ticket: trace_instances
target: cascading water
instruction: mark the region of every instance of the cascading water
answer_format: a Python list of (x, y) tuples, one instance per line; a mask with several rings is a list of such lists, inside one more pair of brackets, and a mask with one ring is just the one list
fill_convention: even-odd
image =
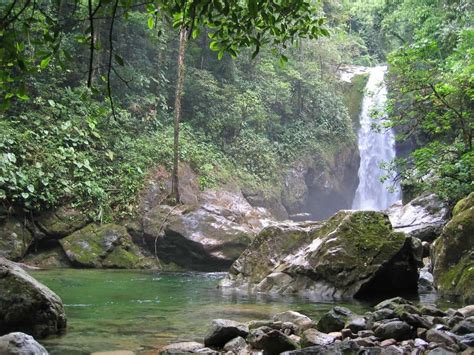
[(386, 172), (380, 168), (380, 164), (384, 162), (391, 162), (395, 157), (395, 139), (393, 130), (384, 128), (377, 130), (373, 129), (373, 124), (381, 122), (384, 118), (384, 114), (387, 95), (387, 90), (384, 82), (384, 78), (387, 68), (386, 66), (378, 66), (369, 69), (369, 77), (366, 88), (366, 93), (363, 99), (362, 108), (360, 116), (360, 128), (358, 134), (358, 143), (361, 161), (358, 173), (359, 179), (359, 183), (352, 206), (353, 209), (362, 210), (382, 210), (387, 208), (400, 199), (400, 190), (399, 186), (395, 186), (395, 191), (388, 190), (394, 183), (388, 180), (383, 183), (379, 180)]

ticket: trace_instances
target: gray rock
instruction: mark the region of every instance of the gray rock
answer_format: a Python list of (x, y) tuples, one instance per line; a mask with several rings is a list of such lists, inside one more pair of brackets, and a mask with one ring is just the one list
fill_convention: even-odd
[(428, 347), (428, 342), (425, 341), (425, 340), (418, 338), (416, 338), (415, 341), (414, 345), (417, 347), (421, 347), (426, 348)]
[(247, 344), (245, 339), (243, 337), (239, 336), (229, 341), (225, 344), (223, 348), (225, 351), (229, 351), (235, 354), (240, 352), (241, 350), (245, 348)]
[(61, 299), (47, 287), (40, 283), (30, 276), (22, 269), (14, 263), (0, 257), (0, 334), (5, 334), (10, 332), (19, 331), (27, 333), (39, 338), (54, 334), (58, 334), (66, 329), (66, 317)]
[(448, 206), (433, 194), (420, 196), (416, 198), (405, 205), (397, 204), (390, 207), (387, 212), (391, 222), (395, 230), (403, 232), (410, 236), (418, 238), (423, 241), (427, 241), (431, 242), (440, 235), (443, 227), (449, 221), (449, 210)]
[(405, 322), (401, 321), (392, 321), (381, 325), (375, 329), (375, 336), (383, 340), (392, 338), (398, 341), (410, 339), (413, 331), (411, 326)]
[(456, 344), (456, 343), (451, 336), (449, 336), (446, 332), (439, 330), (433, 329), (429, 329), (426, 335), (426, 340), (430, 342), (433, 342), (439, 344), (443, 344), (447, 346), (452, 346)]
[(374, 310), (377, 311), (384, 309), (394, 310), (401, 305), (411, 305), (411, 302), (410, 302), (405, 299), (401, 297), (393, 297), (395, 298), (388, 299), (381, 302), (374, 306)]
[(247, 340), (248, 342), (254, 349), (261, 350), (266, 354), (273, 355), (279, 354), (283, 352), (297, 349), (297, 345), (292, 339), (281, 332), (280, 331), (265, 327), (261, 327), (253, 330), (249, 333)]
[(325, 333), (323, 333), (315, 329), (308, 329), (303, 332), (301, 343), (303, 347), (306, 347), (320, 345), (328, 345), (334, 343), (336, 339), (333, 337)]
[(443, 311), (437, 308), (436, 306), (432, 305), (423, 305), (420, 309), (421, 314), (435, 317), (438, 316), (442, 316), (440, 317), (446, 316), (446, 312)]
[(282, 355), (299, 355), (308, 354), (315, 355), (313, 354), (322, 355), (340, 355), (355, 354), (359, 354), (360, 346), (356, 344), (353, 340), (346, 339), (342, 341), (328, 345), (322, 346), (317, 346), (309, 347), (298, 350), (292, 351), (288, 351), (281, 354)]
[(34, 238), (23, 221), (10, 217), (2, 221), (0, 219), (0, 257), (2, 256), (10, 260), (16, 261), (22, 259)]
[(165, 346), (160, 349), (160, 353), (175, 354), (181, 354), (189, 352), (194, 352), (197, 350), (204, 348), (204, 345), (200, 343), (194, 342), (178, 342), (180, 343), (175, 343)]
[(362, 317), (355, 317), (350, 320), (347, 326), (353, 333), (357, 333), (360, 331), (366, 330), (368, 328), (366, 319)]
[(40, 344), (31, 336), (24, 333), (19, 332), (15, 332), (0, 337), (0, 354), (5, 355), (47, 355), (48, 353), (44, 347)]
[(221, 319), (214, 319), (211, 326), (204, 339), (204, 345), (208, 347), (216, 347), (221, 348), (229, 341), (239, 336), (246, 338), (249, 332), (248, 326), (231, 320)]
[(297, 328), (297, 331), (300, 332), (305, 330), (313, 326), (314, 324), (312, 320), (308, 317), (300, 313), (292, 311), (288, 311), (280, 313), (279, 313), (273, 316), (273, 321), (288, 322), (295, 324)]
[(381, 353), (379, 354), (384, 355), (402, 355), (405, 353), (402, 347), (400, 347), (395, 345), (391, 345), (382, 349)]
[(437, 347), (437, 348), (430, 350), (427, 353), (426, 351), (426, 355), (456, 355), (456, 352), (454, 351), (448, 350), (441, 347)]
[(463, 320), (453, 327), (452, 332), (458, 335), (463, 335), (471, 333), (474, 333), (474, 322), (466, 320)]
[(462, 314), (465, 317), (474, 316), (474, 305), (469, 305), (462, 308), (458, 309), (458, 312)]
[(410, 325), (416, 328), (423, 328), (428, 329), (432, 327), (433, 323), (422, 317), (414, 313), (402, 312), (404, 313), (400, 314), (400, 319), (404, 321)]
[(354, 341), (357, 344), (362, 347), (371, 347), (375, 346), (375, 342), (368, 338), (355, 338)]
[(460, 342), (465, 345), (470, 347), (474, 347), (474, 333), (470, 333), (470, 334), (463, 335), (460, 339)]
[(337, 306), (339, 307), (335, 307), (321, 317), (321, 318), (317, 324), (317, 328), (321, 331), (325, 333), (340, 331), (345, 328), (346, 322), (352, 314), (350, 310), (346, 308)]
[(35, 219), (35, 223), (44, 234), (44, 238), (53, 239), (59, 239), (65, 237), (86, 226), (90, 219), (83, 213), (76, 209), (67, 206), (63, 206), (55, 210), (48, 211), (42, 214)]
[(370, 318), (374, 321), (380, 321), (386, 319), (391, 319), (396, 317), (396, 314), (394, 310), (387, 308), (383, 308), (370, 313)]

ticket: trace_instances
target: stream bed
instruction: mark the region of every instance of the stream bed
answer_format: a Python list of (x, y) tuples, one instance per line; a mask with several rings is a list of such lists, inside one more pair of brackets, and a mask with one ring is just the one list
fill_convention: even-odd
[[(87, 354), (100, 351), (127, 350), (145, 354), (154, 352), (162, 346), (172, 342), (193, 340), (201, 342), (212, 320), (216, 318), (223, 318), (244, 321), (269, 318), (273, 314), (288, 310), (298, 311), (316, 319), (333, 307), (334, 303), (317, 303), (300, 297), (251, 295), (226, 291), (217, 288), (218, 281), (224, 277), (225, 273), (160, 273), (151, 271), (121, 270), (99, 270), (58, 269), (31, 272), (32, 276), (48, 286), (62, 298), (68, 319), (68, 332), (64, 335), (45, 339), (41, 342), (51, 354)], [(363, 313), (371, 308), (369, 304), (354, 301), (348, 304), (337, 303), (359, 313)]]

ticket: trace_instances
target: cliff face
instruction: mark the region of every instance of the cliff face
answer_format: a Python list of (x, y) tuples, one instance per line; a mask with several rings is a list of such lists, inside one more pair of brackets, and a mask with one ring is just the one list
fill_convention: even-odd
[(340, 147), (339, 151), (328, 157), (317, 156), (307, 160), (297, 162), (284, 174), (282, 196), (282, 204), (287, 210), (291, 218), (298, 220), (304, 219), (319, 220), (327, 218), (339, 210), (344, 209), (350, 209), (358, 181), (357, 173), (360, 159), (356, 142)]

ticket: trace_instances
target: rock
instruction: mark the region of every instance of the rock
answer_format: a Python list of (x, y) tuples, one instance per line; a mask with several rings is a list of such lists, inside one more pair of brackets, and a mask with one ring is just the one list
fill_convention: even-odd
[(462, 308), (458, 309), (458, 312), (462, 314), (465, 318), (466, 317), (474, 316), (474, 305), (469, 305)]
[(401, 305), (412, 305), (412, 303), (405, 299), (401, 297), (395, 297), (383, 301), (374, 306), (374, 310), (378, 311), (384, 309), (394, 310), (398, 308)]
[(420, 347), (427, 348), (429, 343), (424, 340), (419, 338), (416, 338), (414, 343), (415, 347)]
[[(280, 224), (265, 228), (239, 258), (234, 262), (227, 276), (221, 283), (221, 287), (236, 287), (256, 291), (274, 293), (301, 293), (319, 299), (364, 298), (374, 294), (374, 292), (416, 291), (417, 287), (419, 258), (412, 239), (393, 232), (387, 216), (382, 213), (373, 211), (340, 211), (326, 222)], [(277, 282), (273, 281), (276, 273), (280, 275)]]
[(350, 338), (354, 338), (355, 337), (351, 330), (347, 328), (341, 330), (342, 339)]
[(380, 344), (381, 347), (386, 347), (391, 346), (397, 344), (397, 341), (395, 339), (391, 338), (392, 339), (387, 339), (383, 340)]
[(156, 244), (156, 250), (159, 257), (166, 262), (172, 261), (182, 267), (188, 269), (207, 271), (223, 271), (228, 269), (231, 265), (247, 247), (258, 232), (263, 228), (270, 216), (265, 210), (254, 208), (240, 195), (222, 192), (208, 192), (205, 202), (197, 207), (183, 206), (179, 208), (167, 206), (157, 206), (145, 215), (143, 222), (144, 237), (147, 248), (154, 253)]
[(292, 311), (288, 311), (280, 313), (279, 313), (273, 316), (273, 321), (286, 322), (290, 322), (296, 325), (298, 333), (299, 332), (301, 332), (313, 326), (314, 324), (312, 320), (308, 317), (300, 313)]
[(420, 309), (420, 313), (423, 315), (433, 316), (434, 317), (439, 316), (441, 317), (446, 316), (446, 313), (433, 305), (423, 305)]
[(449, 210), (446, 204), (439, 199), (433, 194), (419, 196), (405, 205), (401, 205), (401, 203), (396, 203), (386, 211), (395, 230), (406, 233), (407, 235), (418, 238), (423, 241), (433, 242), (441, 233), (443, 226), (447, 223), (449, 215)]
[(423, 328), (428, 329), (432, 327), (434, 323), (432, 323), (426, 319), (414, 313), (413, 313), (404, 312), (400, 314), (399, 318), (415, 328)]
[(265, 327), (263, 327), (252, 330), (248, 336), (247, 341), (254, 349), (261, 350), (266, 354), (273, 355), (279, 354), (286, 351), (297, 349), (297, 345), (289, 337), (277, 330)]
[(65, 330), (66, 326), (66, 318), (62, 302), (58, 296), (45, 286), (34, 279), (14, 263), (0, 257), (0, 334), (18, 331), (24, 332), (38, 338), (42, 338), (53, 334), (57, 334)]
[(225, 351), (229, 351), (235, 354), (239, 353), (241, 350), (245, 348), (247, 344), (245, 339), (244, 338), (239, 336), (227, 342), (223, 347)]
[(40, 344), (31, 336), (27, 334), (19, 332), (15, 332), (0, 337), (0, 354), (5, 355), (47, 355), (48, 353), (44, 347)]
[(460, 339), (460, 343), (470, 347), (474, 347), (474, 333), (470, 333), (470, 334), (463, 335)]
[(55, 241), (52, 245), (39, 249), (33, 252), (28, 253), (23, 260), (25, 264), (37, 267), (46, 269), (53, 268), (63, 268), (72, 267), (72, 264), (68, 258), (60, 244)]
[(374, 321), (379, 321), (385, 319), (391, 319), (396, 317), (396, 314), (394, 310), (392, 309), (387, 308), (383, 308), (373, 312), (370, 314), (370, 318)]
[(288, 351), (281, 354), (282, 355), (300, 355), (304, 354), (331, 355), (338, 355), (355, 354), (359, 354), (360, 346), (356, 344), (353, 340), (346, 340), (348, 339), (342, 341), (328, 345), (322, 346), (315, 346), (293, 351)]
[(347, 326), (353, 333), (357, 333), (360, 331), (366, 330), (367, 328), (367, 321), (365, 318), (361, 317), (355, 317), (350, 320)]
[(374, 332), (371, 330), (362, 330), (358, 332), (357, 335), (360, 338), (368, 338), (372, 336), (374, 336)]
[(10, 260), (16, 261), (21, 259), (26, 253), (33, 239), (32, 235), (24, 223), (12, 217), (9, 217), (2, 221), (0, 219), (0, 255)]
[(69, 236), (60, 240), (60, 243), (71, 263), (76, 266), (91, 268), (123, 268), (132, 269), (157, 267), (156, 260), (143, 255), (139, 249), (133, 242), (125, 227), (112, 224), (99, 225), (91, 224), (86, 227), (75, 232)]
[(65, 237), (86, 226), (90, 219), (84, 214), (78, 210), (68, 206), (64, 206), (55, 210), (51, 210), (44, 213), (35, 219), (35, 223), (44, 234), (46, 238), (59, 239)]
[(346, 322), (352, 314), (350, 310), (346, 308), (337, 306), (339, 307), (335, 307), (321, 317), (321, 318), (317, 324), (317, 328), (321, 331), (327, 333), (331, 332), (340, 331), (345, 328), (345, 324)]
[(453, 211), (453, 217), (445, 226), (441, 235), (433, 246), (432, 251), (432, 260), (434, 280), (440, 294), (446, 297), (458, 297), (462, 303), (474, 303), (474, 237), (474, 192), (463, 200), (458, 202)]
[(425, 267), (421, 269), (420, 270), (420, 274), (418, 284), (418, 288), (420, 292), (428, 292), (434, 290), (434, 279), (432, 274), (429, 270), (429, 267)]
[(334, 343), (336, 339), (333, 337), (325, 333), (323, 333), (315, 329), (308, 329), (303, 332), (301, 343), (303, 347), (306, 347), (318, 345), (328, 345)]
[(429, 329), (426, 335), (426, 340), (430, 342), (438, 343), (439, 344), (443, 344), (447, 346), (452, 346), (456, 344), (455, 342), (449, 335), (442, 331), (433, 329)]
[(452, 351), (439, 347), (436, 348), (431, 350), (427, 352), (426, 351), (426, 355), (456, 355), (456, 352), (454, 351)]
[(204, 339), (204, 345), (207, 347), (213, 347), (222, 348), (226, 343), (235, 338), (240, 336), (241, 337), (246, 338), (249, 332), (248, 326), (231, 320), (221, 319), (216, 319), (212, 321), (212, 324)]
[(180, 354), (188, 352), (193, 352), (200, 349), (204, 348), (204, 345), (200, 343), (194, 342), (178, 342), (180, 343), (176, 343), (170, 344), (165, 346), (160, 349), (160, 354), (162, 353), (175, 354)]
[(404, 353), (403, 349), (401, 347), (393, 345), (390, 345), (383, 349), (380, 353), (382, 355), (403, 355)]
[(474, 322), (466, 320), (464, 320), (460, 322), (452, 328), (452, 332), (458, 335), (465, 335), (470, 333), (474, 333)]
[(371, 340), (368, 338), (355, 338), (354, 341), (356, 344), (362, 347), (370, 347), (375, 346), (375, 343)]
[(405, 322), (401, 321), (392, 321), (381, 325), (374, 330), (375, 336), (383, 340), (392, 338), (398, 341), (410, 339), (412, 334), (412, 327)]

